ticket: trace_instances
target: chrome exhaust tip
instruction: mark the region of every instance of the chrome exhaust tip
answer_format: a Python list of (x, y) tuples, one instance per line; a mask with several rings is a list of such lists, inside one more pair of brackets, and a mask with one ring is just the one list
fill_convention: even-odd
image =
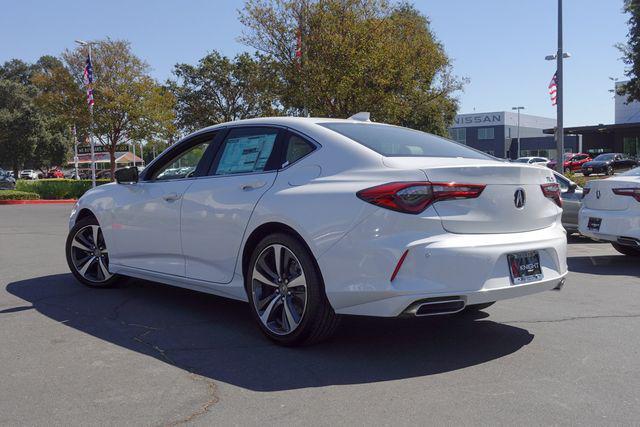
[(558, 283), (552, 290), (559, 291), (562, 289), (565, 284), (566, 280), (565, 278), (562, 278)]
[(465, 307), (465, 301), (459, 297), (441, 297), (439, 298), (432, 298), (419, 301), (413, 303), (405, 310), (405, 314), (412, 315), (416, 317), (433, 316), (438, 315), (453, 314), (462, 311)]

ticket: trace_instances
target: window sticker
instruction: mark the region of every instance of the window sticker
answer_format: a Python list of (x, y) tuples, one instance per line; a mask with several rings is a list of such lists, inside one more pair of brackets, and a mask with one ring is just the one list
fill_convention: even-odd
[(264, 170), (267, 161), (273, 149), (277, 134), (268, 134), (231, 138), (227, 140), (224, 151), (220, 160), (216, 173), (222, 174), (245, 173)]

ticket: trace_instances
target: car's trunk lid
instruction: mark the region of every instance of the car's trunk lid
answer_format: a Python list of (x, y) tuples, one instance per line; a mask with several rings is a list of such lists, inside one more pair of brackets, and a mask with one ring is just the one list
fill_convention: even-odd
[[(540, 229), (550, 226), (557, 220), (560, 209), (552, 200), (544, 196), (541, 185), (555, 182), (552, 171), (545, 167), (521, 165), (491, 160), (427, 158), (385, 158), (385, 164), (391, 167), (416, 167), (424, 171), (428, 182), (437, 183), (482, 184), (487, 185), (479, 197), (472, 199), (446, 200), (435, 203), (434, 207), (441, 218), (443, 227), (449, 232), (467, 234), (523, 232)], [(520, 206), (521, 200), (515, 200), (521, 196), (524, 191), (524, 204)]]
[(624, 210), (630, 207), (630, 203), (639, 203), (631, 197), (622, 195), (617, 195), (612, 190), (616, 188), (640, 188), (640, 179), (635, 176), (620, 176), (601, 180), (593, 180), (588, 183), (587, 187), (589, 191), (583, 199), (583, 204), (586, 208), (599, 210), (616, 211)]

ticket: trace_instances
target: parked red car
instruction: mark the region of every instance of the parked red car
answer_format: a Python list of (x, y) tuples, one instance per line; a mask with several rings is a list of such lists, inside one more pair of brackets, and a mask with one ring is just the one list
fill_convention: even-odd
[(574, 153), (571, 157), (565, 158), (564, 165), (563, 163), (563, 168), (565, 172), (569, 172), (580, 171), (583, 164), (592, 160), (592, 158), (589, 154), (581, 153)]
[(52, 169), (54, 170), (50, 170), (47, 174), (47, 178), (64, 178), (64, 174), (61, 170), (57, 169)]

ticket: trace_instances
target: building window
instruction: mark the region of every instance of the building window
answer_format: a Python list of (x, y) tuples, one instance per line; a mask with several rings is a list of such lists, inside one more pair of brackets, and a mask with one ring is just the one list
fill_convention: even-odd
[(632, 157), (638, 157), (640, 154), (640, 137), (623, 137), (623, 152), (628, 155)]
[(495, 138), (494, 131), (495, 129), (492, 127), (488, 128), (478, 128), (478, 140), (491, 140)]
[(455, 141), (461, 143), (466, 144), (466, 128), (450, 128), (449, 131), (450, 138)]

